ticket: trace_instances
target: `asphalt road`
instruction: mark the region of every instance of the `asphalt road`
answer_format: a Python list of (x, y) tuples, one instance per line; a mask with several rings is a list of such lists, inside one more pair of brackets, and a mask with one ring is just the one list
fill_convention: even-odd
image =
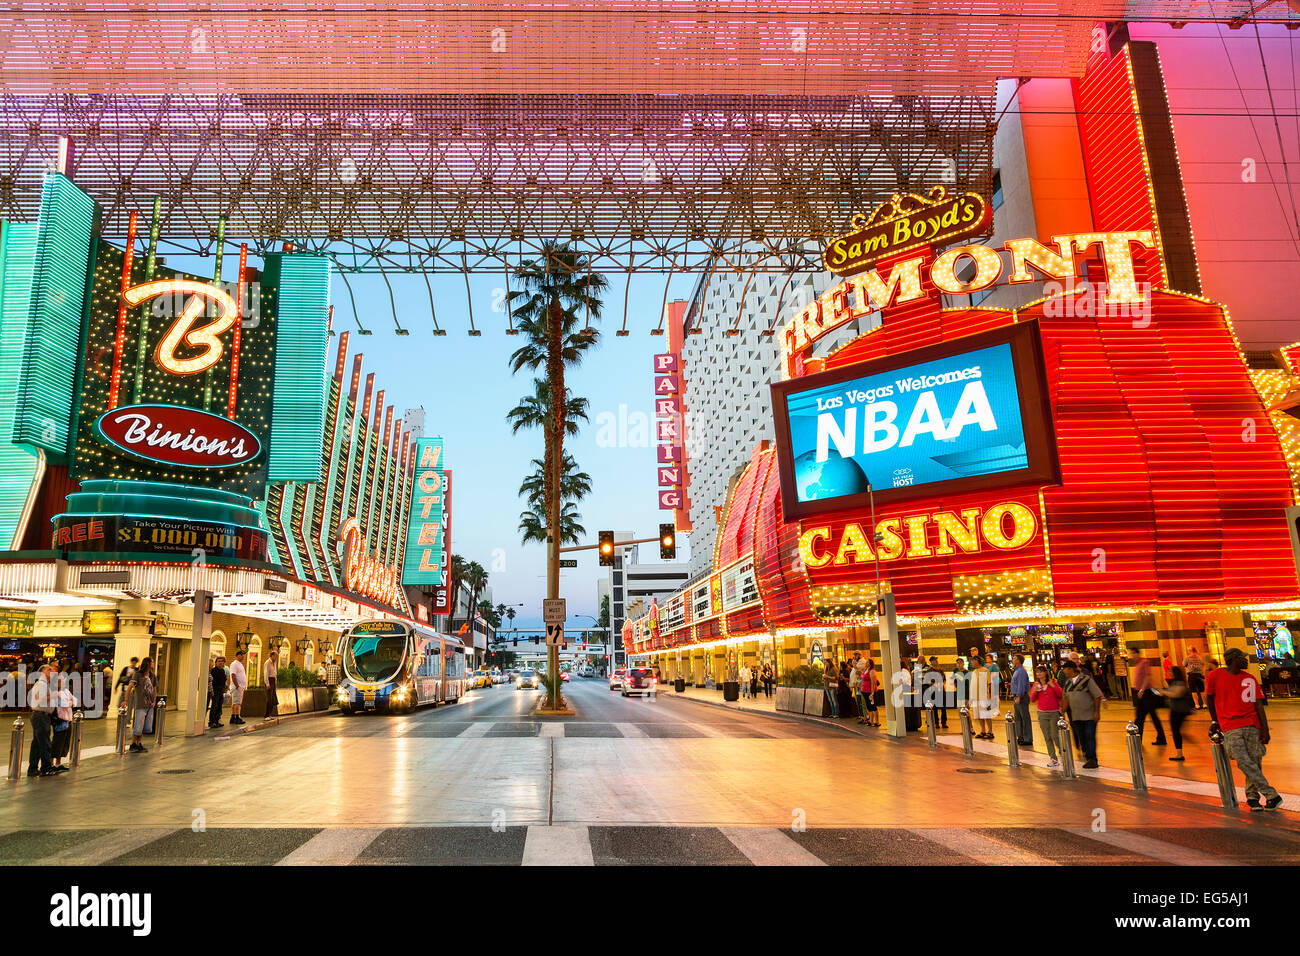
[(1068, 781), (1035, 767), (1012, 772), (995, 760), (927, 749), (922, 741), (864, 738), (827, 726), (669, 699), (624, 699), (597, 679), (575, 679), (565, 689), (579, 713), (573, 718), (537, 718), (540, 693), (501, 686), (476, 691), (459, 703), (406, 716), (307, 717), (241, 737), (195, 739), (148, 754), (91, 759), (71, 775), (8, 782), (0, 808), (0, 863), (176, 864), (624, 863), (733, 864), (1029, 863), (1294, 863), (1300, 860), (1300, 836), (1291, 813), (1226, 815), (1206, 801), (1168, 794), (1143, 795), (1091, 780)]

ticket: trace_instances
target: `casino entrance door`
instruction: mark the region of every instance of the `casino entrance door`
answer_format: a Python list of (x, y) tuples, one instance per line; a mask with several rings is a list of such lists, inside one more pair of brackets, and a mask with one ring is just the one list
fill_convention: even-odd
[(178, 676), (178, 669), (176, 657), (176, 640), (168, 638), (151, 639), (149, 653), (154, 661), (155, 672), (158, 676), (156, 693), (167, 696), (169, 711), (177, 708), (179, 698), (177, 694)]

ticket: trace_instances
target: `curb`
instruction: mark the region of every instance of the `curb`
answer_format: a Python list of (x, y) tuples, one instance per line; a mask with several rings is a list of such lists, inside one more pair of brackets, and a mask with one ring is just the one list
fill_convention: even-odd
[(249, 723), (229, 730), (212, 738), (219, 741), (228, 740), (233, 738), (276, 726), (284, 722), (290, 722), (303, 719), (322, 717), (338, 711), (332, 708), (326, 710), (295, 714), (266, 719), (253, 723)]
[[(723, 709), (732, 713), (751, 714), (764, 717), (782, 720), (812, 723), (840, 730), (855, 736), (870, 739), (875, 737), (853, 727), (847, 726), (831, 720), (784, 712), (770, 712), (763, 710), (729, 707), (724, 703), (677, 695), (673, 692), (662, 692), (658, 699), (673, 699)], [(882, 736), (881, 739), (892, 740), (896, 739)]]

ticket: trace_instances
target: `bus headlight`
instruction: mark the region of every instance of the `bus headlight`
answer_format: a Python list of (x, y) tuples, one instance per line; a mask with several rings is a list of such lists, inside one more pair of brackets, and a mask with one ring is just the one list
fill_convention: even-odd
[(337, 688), (336, 695), (337, 699), (342, 702), (347, 702), (350, 698), (350, 690), (346, 685), (342, 685)]

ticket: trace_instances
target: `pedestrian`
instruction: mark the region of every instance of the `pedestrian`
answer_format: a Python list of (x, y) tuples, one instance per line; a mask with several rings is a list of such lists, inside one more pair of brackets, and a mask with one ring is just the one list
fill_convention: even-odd
[(1149, 714), (1155, 728), (1157, 736), (1153, 744), (1159, 746), (1167, 744), (1164, 729), (1156, 713), (1160, 700), (1152, 684), (1151, 660), (1132, 650), (1132, 683), (1135, 694), (1135, 722), (1137, 726), (1139, 741), (1142, 737), (1146, 719)]
[(327, 661), (325, 685), (330, 689), (332, 698), (333, 692), (340, 682), (341, 678), (341, 669), (332, 656)]
[(130, 682), (139, 664), (139, 659), (135, 656), (131, 657), (128, 665), (120, 672), (115, 685), (115, 689), (120, 690), (119, 707), (127, 703), (127, 696), (126, 689)]
[[(323, 686), (326, 682), (327, 674), (327, 667), (325, 661), (321, 661), (316, 672), (318, 679)], [(656, 666), (656, 677), (658, 668)]]
[(1247, 660), (1243, 650), (1233, 647), (1224, 653), (1224, 666), (1211, 671), (1207, 678), (1205, 696), (1212, 723), (1223, 733), (1225, 751), (1238, 765), (1246, 779), (1247, 804), (1253, 812), (1261, 810), (1261, 794), (1265, 800), (1263, 808), (1275, 811), (1283, 799), (1264, 776), (1261, 765), (1270, 737), (1267, 715), (1257, 679), (1246, 670)]
[(235, 659), (231, 666), (230, 672), (231, 702), (231, 725), (241, 725), (246, 723), (241, 717), (242, 703), (245, 689), (247, 685), (247, 677), (244, 659), (247, 652), (241, 648), (236, 651)]
[(947, 729), (946, 675), (939, 666), (937, 656), (930, 656), (923, 678), (924, 687), (923, 698), (932, 722), (937, 720), (936, 729)]
[(750, 684), (751, 674), (750, 669), (747, 664), (742, 663), (739, 672), (739, 681), (741, 694), (742, 698), (748, 698), (750, 695)]
[(877, 692), (881, 689), (877, 673), (874, 666), (874, 660), (870, 657), (865, 657), (860, 681), (861, 707), (861, 722), (869, 726), (879, 727), (879, 714), (877, 702)]
[(986, 664), (983, 658), (975, 655), (972, 659), (971, 679), (972, 683), (972, 695), (975, 701), (975, 715), (979, 722), (980, 732), (975, 735), (980, 739), (993, 740), (994, 736), (992, 729), (993, 719), (999, 715), (999, 671), (996, 664), (991, 660)]
[(1060, 767), (1055, 744), (1063, 694), (1060, 684), (1050, 676), (1046, 666), (1040, 665), (1035, 668), (1036, 680), (1030, 690), (1031, 700), (1036, 703), (1039, 727), (1045, 739), (1049, 757), (1049, 767)]
[(752, 699), (757, 699), (758, 688), (760, 681), (760, 672), (758, 667), (754, 667), (750, 669), (750, 695)]
[(851, 679), (851, 671), (847, 660), (840, 663), (836, 689), (838, 697), (838, 712), (841, 717), (849, 717), (855, 709)]
[(1085, 760), (1083, 767), (1087, 769), (1097, 768), (1097, 731), (1102, 709), (1103, 692), (1092, 673), (1080, 670), (1071, 663), (1064, 666), (1063, 703), (1069, 717), (1072, 735)]
[(1012, 697), (1014, 702), (1015, 731), (1019, 746), (1032, 747), (1033, 743), (1029, 691), (1031, 680), (1028, 672), (1024, 667), (1025, 659), (1023, 654), (1016, 654), (1013, 658), (1013, 669), (1010, 684)]
[(830, 717), (837, 719), (839, 715), (838, 704), (838, 675), (833, 660), (827, 660), (824, 666), (823, 677), (824, 692), (829, 700)]
[(139, 753), (148, 752), (143, 743), (144, 734), (153, 733), (153, 711), (156, 698), (156, 682), (151, 657), (145, 657), (134, 672), (127, 688), (127, 694), (134, 710), (132, 722), (132, 731), (133, 741), (129, 748), (131, 752)]
[(55, 707), (51, 682), (52, 667), (43, 664), (38, 670), (37, 675), (28, 692), (28, 705), (30, 709), (32, 738), (29, 754), (28, 777), (58, 775), (52, 764), (52, 726)]
[(266, 710), (264, 717), (268, 719), (278, 717), (277, 675), (278, 671), (278, 651), (272, 650), (268, 655), (263, 668), (263, 677), (266, 690)]
[(764, 663), (762, 673), (762, 681), (764, 689), (765, 697), (771, 698), (773, 694), (774, 678), (773, 666), (769, 663)]
[(73, 691), (72, 681), (67, 673), (61, 673), (54, 694), (55, 711), (52, 720), (52, 731), (51, 756), (54, 769), (58, 773), (68, 772), (69, 768), (63, 766), (62, 759), (68, 755), (70, 744), (73, 712), (78, 703)]
[(212, 689), (208, 725), (209, 729), (216, 729), (223, 726), (221, 719), (228, 678), (225, 667), (225, 656), (218, 656), (209, 673), (209, 679)]
[(1193, 646), (1184, 659), (1183, 666), (1189, 692), (1194, 695), (1196, 709), (1204, 709), (1205, 705), (1203, 694), (1205, 687), (1204, 662), (1200, 656), (1197, 648)]
[(967, 709), (969, 717), (970, 699), (969, 673), (966, 669), (963, 658), (957, 657), (951, 677), (953, 688), (953, 704), (958, 710), (959, 719), (961, 709)]
[(1162, 653), (1161, 662), (1164, 678), (1166, 683), (1172, 679), (1172, 661), (1167, 650)]
[(1170, 713), (1170, 730), (1176, 752), (1170, 761), (1183, 762), (1181, 725), (1195, 708), (1193, 699), (1185, 671), (1180, 667), (1174, 665), (1171, 669), (1171, 676), (1163, 693), (1168, 702)]

